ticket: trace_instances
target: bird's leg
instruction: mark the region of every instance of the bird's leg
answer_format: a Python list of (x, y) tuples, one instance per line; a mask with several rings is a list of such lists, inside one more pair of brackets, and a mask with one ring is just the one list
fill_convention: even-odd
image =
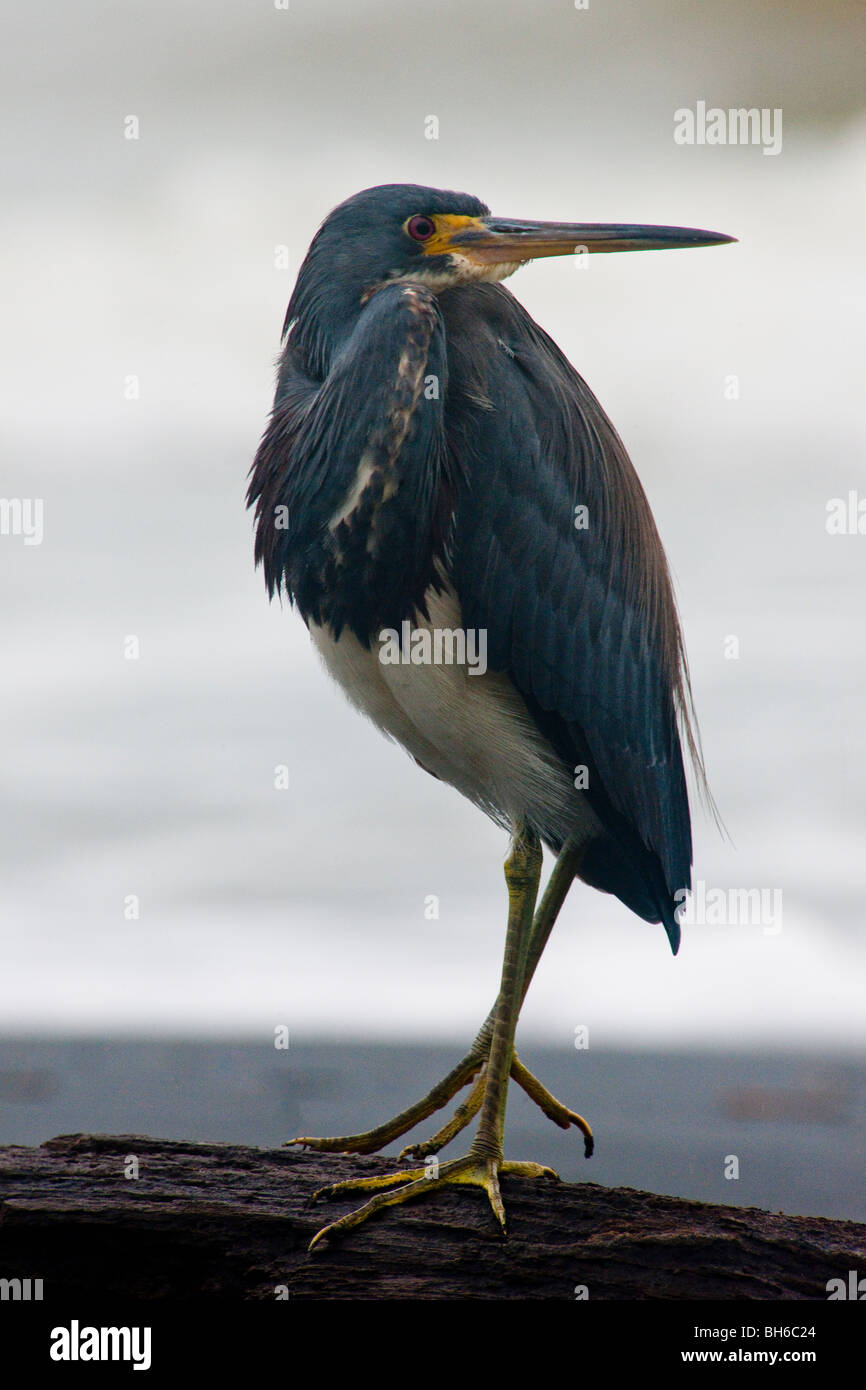
[[(557, 858), (535, 916), (528, 942), (523, 978), (521, 1003), (524, 998), (575, 875), (583, 852), (584, 840), (575, 836), (566, 841)], [(581, 1116), (558, 1101), (521, 1062), (515, 1053), (512, 1058), (511, 1077), (555, 1124), (564, 1129), (573, 1125), (580, 1129), (584, 1137), (585, 1158), (592, 1155), (594, 1144), (591, 1128)], [(447, 1123), (428, 1140), (405, 1147), (399, 1157), (423, 1158), (440, 1151), (469, 1123), (480, 1107), (484, 1092), (484, 1070), (476, 1078), (472, 1090)], [(481, 1027), (463, 1065), (473, 1056), (485, 1059), (490, 1048), (496, 1004)]]
[[(574, 878), (586, 847), (584, 836), (572, 835), (565, 843), (558, 856), (535, 917), (529, 941), (524, 973), (523, 996), (524, 998)], [(594, 1147), (593, 1132), (586, 1120), (556, 1099), (522, 1063), (515, 1054), (512, 1064), (512, 1077), (549, 1118), (561, 1128), (566, 1129), (573, 1125), (583, 1133), (585, 1158), (591, 1157)]]
[(473, 1152), (501, 1158), (504, 1133), (505, 1109), (517, 1021), (524, 996), (524, 979), (541, 867), (541, 847), (536, 835), (524, 830), (515, 839), (505, 869), (509, 900), (508, 924), (500, 990), (493, 1013), (493, 1025), (485, 1072), (485, 1082), (479, 1127), (472, 1148)]
[(397, 1205), (451, 1184), (483, 1187), (501, 1227), (505, 1229), (505, 1215), (500, 1190), (500, 1175), (556, 1178), (554, 1171), (536, 1163), (514, 1163), (503, 1160), (503, 1140), (508, 1086), (514, 1050), (514, 1035), (524, 992), (524, 980), (541, 864), (541, 846), (534, 833), (524, 829), (515, 837), (505, 869), (509, 898), (508, 925), (500, 991), (494, 1012), (493, 1025), (486, 1065), (479, 1128), (467, 1155), (444, 1164), (372, 1178), (355, 1179), (323, 1189), (317, 1195), (340, 1196), (348, 1193), (376, 1191), (376, 1195), (355, 1211), (325, 1227), (314, 1238), (311, 1249), (322, 1240), (346, 1233), (386, 1206)]
[[(495, 1003), (466, 1055), (446, 1076), (423, 1097), (387, 1122), (370, 1130), (349, 1135), (323, 1138), (300, 1136), (287, 1142), (287, 1146), (303, 1145), (316, 1151), (367, 1154), (380, 1150), (441, 1109), (466, 1085), (474, 1081), (473, 1088), (452, 1117), (430, 1140), (407, 1146), (399, 1156), (421, 1158), (438, 1152), (468, 1124), (480, 1109), (484, 1093), (484, 1072), (491, 1044), (496, 1007)], [(583, 840), (573, 836), (560, 851), (534, 918), (527, 948), (522, 991), (524, 997), (574, 877), (583, 851)], [(586, 1157), (592, 1153), (592, 1133), (586, 1121), (554, 1098), (515, 1056), (512, 1062), (512, 1077), (561, 1129), (576, 1125), (584, 1135)]]

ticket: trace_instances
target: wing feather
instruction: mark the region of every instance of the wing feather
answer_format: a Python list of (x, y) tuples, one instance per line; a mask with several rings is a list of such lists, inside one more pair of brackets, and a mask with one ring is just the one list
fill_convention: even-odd
[[(669, 894), (690, 883), (691, 830), (680, 733), (682, 724), (694, 746), (688, 722), (688, 677), (679, 623), (666, 561), (645, 494), (618, 435), (593, 395), (556, 346), (502, 286), (482, 286), (443, 297), (452, 378), (494, 405), (466, 423), (466, 399), (445, 415), (450, 448), (460, 460), (464, 481), (457, 491), (452, 568), (466, 626), (487, 628), (490, 666), (507, 670), (567, 756), (590, 758), (590, 795), (620, 835), (631, 829), (659, 863)], [(588, 527), (579, 530), (574, 523), (576, 506), (588, 507)]]

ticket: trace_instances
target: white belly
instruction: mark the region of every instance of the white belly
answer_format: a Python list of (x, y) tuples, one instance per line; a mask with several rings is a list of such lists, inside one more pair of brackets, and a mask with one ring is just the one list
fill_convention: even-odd
[[(327, 668), (350, 700), (386, 734), (400, 743), (423, 767), (454, 787), (501, 823), (513, 828), (525, 820), (541, 834), (560, 839), (584, 825), (589, 835), (600, 825), (582, 793), (574, 789), (572, 775), (535, 726), (517, 689), (505, 673), (472, 674), (465, 664), (384, 664), (380, 659), (381, 648), (375, 641), (366, 650), (352, 633), (345, 630), (336, 643), (329, 629), (310, 625), (312, 639)], [(415, 628), (455, 630), (463, 626), (455, 594), (427, 592), (428, 620), (418, 619)]]

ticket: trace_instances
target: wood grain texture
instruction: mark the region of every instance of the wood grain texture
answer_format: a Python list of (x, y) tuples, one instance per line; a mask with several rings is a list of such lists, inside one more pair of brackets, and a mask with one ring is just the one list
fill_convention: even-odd
[[(586, 1285), (591, 1300), (682, 1299), (826, 1299), (826, 1282), (866, 1265), (866, 1225), (703, 1204), (628, 1189), (507, 1179), (503, 1185), (510, 1234), (503, 1240), (480, 1192), (448, 1191), (386, 1213), (341, 1243), (307, 1254), (308, 1240), (327, 1220), (350, 1209), (350, 1202), (312, 1201), (313, 1192), (325, 1183), (399, 1167), (393, 1160), (321, 1155), (229, 1145), (163, 1141), (141, 1136), (67, 1135), (33, 1148), (0, 1148), (0, 1276), (44, 1279), (46, 1298), (272, 1300), (279, 1285), (294, 1299), (574, 1299), (576, 1286)], [(129, 1155), (138, 1158), (139, 1178), (123, 1176)]]

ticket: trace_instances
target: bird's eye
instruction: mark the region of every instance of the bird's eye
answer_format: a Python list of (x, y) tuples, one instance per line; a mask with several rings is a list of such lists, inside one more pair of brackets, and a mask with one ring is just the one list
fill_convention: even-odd
[(431, 238), (435, 231), (435, 226), (431, 218), (421, 215), (417, 215), (410, 218), (406, 225), (406, 231), (412, 238), (418, 241), (425, 241)]

